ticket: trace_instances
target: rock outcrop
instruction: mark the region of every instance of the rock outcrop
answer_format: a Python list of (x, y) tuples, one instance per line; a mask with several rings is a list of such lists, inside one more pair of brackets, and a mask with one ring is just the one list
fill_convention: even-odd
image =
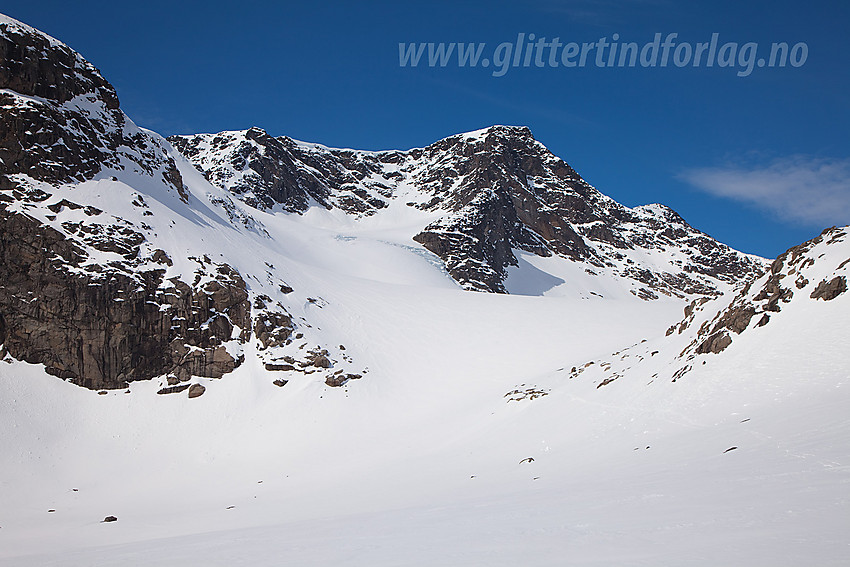
[[(839, 315), (847, 310), (846, 280), (850, 273), (850, 227), (831, 227), (813, 239), (788, 249), (771, 263), (768, 272), (744, 286), (740, 292), (713, 299), (703, 297), (695, 299), (684, 308), (684, 318), (668, 328), (666, 335), (645, 340), (613, 353), (604, 359), (593, 360), (569, 370), (569, 379), (591, 380), (599, 388), (627, 378), (643, 380), (647, 386), (660, 380), (676, 382), (690, 376), (692, 371), (714, 362), (710, 358), (728, 356), (741, 335), (748, 337), (750, 353), (754, 344), (767, 345), (777, 337), (786, 337), (802, 324), (820, 326), (824, 311), (836, 310)], [(830, 325), (816, 332), (812, 345), (825, 338), (830, 341), (837, 329)], [(799, 350), (800, 364), (806, 363), (805, 355), (817, 356), (817, 349), (810, 346)], [(748, 362), (737, 357), (738, 364)]]
[[(184, 382), (192, 376), (219, 377), (237, 367), (242, 360), (228, 351), (227, 344), (248, 340), (251, 332), (250, 306), (244, 278), (227, 264), (194, 259), (199, 270), (189, 282), (165, 274), (172, 261), (163, 249), (150, 252), (147, 240), (150, 227), (105, 214), (96, 207), (52, 197), (51, 186), (81, 182), (108, 171), (141, 176), (165, 187), (185, 202), (188, 196), (176, 165), (160, 139), (136, 127), (122, 112), (114, 89), (91, 64), (62, 43), (3, 15), (0, 19), (0, 273), (0, 342), (12, 357), (45, 366), (47, 372), (91, 389), (123, 388), (129, 382), (169, 374)], [(141, 194), (131, 205), (147, 209)]]
[(172, 136), (167, 139), (214, 184), (227, 189), (251, 206), (263, 210), (279, 209), (289, 212), (303, 212), (313, 203), (330, 209), (336, 207), (354, 214), (370, 214), (387, 206), (386, 199), (390, 194), (388, 184), (370, 179), (381, 174), (385, 164), (394, 162), (396, 151), (380, 154), (333, 149), (299, 143), (285, 136), (273, 137), (260, 128), (255, 127), (248, 130), (186, 136)]

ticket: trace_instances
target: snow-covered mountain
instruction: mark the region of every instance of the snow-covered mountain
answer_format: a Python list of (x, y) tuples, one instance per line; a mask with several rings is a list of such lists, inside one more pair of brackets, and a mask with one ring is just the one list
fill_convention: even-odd
[(3, 25), (2, 119), (5, 126), (2, 154), (4, 286), (0, 301), (4, 308), (4, 346), (15, 359), (44, 364), (48, 372), (90, 388), (122, 388), (134, 380), (166, 376), (168, 392), (189, 388), (192, 376), (219, 378), (244, 362), (246, 344), (258, 349), (262, 363), (283, 372), (305, 371), (337, 384), (362, 374), (362, 369), (341, 349), (347, 337), (330, 342), (310, 323), (305, 310), (323, 306), (313, 289), (289, 284), (306, 271), (300, 266), (283, 270), (281, 256), (298, 255), (288, 231), (316, 230), (335, 239), (341, 260), (324, 251), (306, 259), (337, 272), (357, 258), (342, 250), (357, 239), (372, 243), (368, 258), (356, 263), (357, 276), (380, 280), (392, 255), (403, 255), (444, 286), (446, 273), (464, 289), (580, 297), (632, 295), (643, 300), (718, 295), (764, 269), (764, 260), (739, 253), (688, 226), (678, 215), (660, 204), (629, 209), (600, 194), (532, 137), (527, 128), (501, 126), (447, 138), (423, 149), (383, 152), (342, 151), (271, 136), (259, 129), (170, 139), (192, 164), (157, 134), (138, 128), (121, 110), (114, 90), (95, 68), (67, 46), (9, 18)]
[[(509, 268), (521, 265), (516, 255), (532, 254), (538, 258), (558, 256), (582, 265), (587, 274), (621, 280), (636, 296), (655, 300), (659, 293), (680, 297), (724, 291), (763, 269), (762, 260), (733, 250), (693, 228), (668, 207), (656, 204), (629, 209), (595, 190), (569, 166), (534, 139), (528, 127), (495, 126), (484, 130), (451, 136), (420, 150), (374, 152), (334, 149), (267, 134), (257, 127), (244, 131), (170, 137), (169, 141), (206, 175), (211, 182), (234, 193), (247, 204), (263, 209), (302, 212), (316, 205), (357, 217), (404, 217), (415, 231), (410, 237), (443, 260), (449, 274), (466, 289), (505, 293)], [(422, 214), (393, 210), (404, 207), (414, 208)]]
[(0, 18), (0, 565), (477, 565), (839, 565), (846, 562), (850, 452), (847, 271), (850, 267), (848, 228), (834, 228), (770, 261), (732, 250), (695, 229), (664, 205), (625, 208), (594, 189), (521, 127), (499, 126), (447, 138), (422, 149), (374, 152), (328, 148), (252, 130), (165, 138), (137, 126), (121, 111), (115, 91), (93, 66), (63, 43), (8, 17)]

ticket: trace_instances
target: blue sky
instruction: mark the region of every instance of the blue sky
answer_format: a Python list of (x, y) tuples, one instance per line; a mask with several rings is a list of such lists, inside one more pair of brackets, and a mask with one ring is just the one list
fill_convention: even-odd
[[(0, 2), (0, 11), (53, 35), (83, 54), (116, 86), (123, 108), (136, 122), (166, 135), (261, 127), (272, 133), (339, 147), (374, 149), (418, 147), (452, 134), (496, 124), (522, 124), (598, 189), (629, 206), (659, 201), (675, 209), (694, 226), (739, 249), (771, 257), (812, 236), (830, 224), (850, 224), (850, 4), (839, 2), (676, 2), (671, 0), (482, 2), (325, 2), (320, 4), (276, 2), (60, 2), (12, 0)], [(766, 55), (772, 42), (805, 43), (809, 53), (800, 67), (754, 68), (748, 77), (737, 76), (742, 67), (595, 67), (517, 67), (496, 78), (491, 67), (399, 67), (399, 42), (485, 42), (484, 58), (502, 42), (515, 42), (519, 33), (581, 44), (619, 35), (620, 42), (649, 43), (656, 33), (677, 33), (676, 44), (706, 42), (717, 32), (720, 42), (759, 43), (758, 55)]]

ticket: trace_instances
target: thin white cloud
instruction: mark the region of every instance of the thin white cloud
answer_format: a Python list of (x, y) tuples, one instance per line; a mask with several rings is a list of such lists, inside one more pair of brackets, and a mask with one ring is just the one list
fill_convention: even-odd
[(818, 158), (803, 156), (792, 156), (787, 158), (777, 159), (765, 166), (754, 167), (738, 166), (696, 168), (685, 171), (678, 177), (700, 190), (713, 195), (746, 203), (773, 214), (783, 220), (821, 227), (828, 225), (850, 225), (850, 159)]

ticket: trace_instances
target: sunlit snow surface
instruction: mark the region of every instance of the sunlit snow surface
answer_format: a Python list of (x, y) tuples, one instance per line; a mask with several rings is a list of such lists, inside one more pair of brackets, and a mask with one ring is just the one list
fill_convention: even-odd
[[(681, 318), (683, 303), (670, 299), (642, 302), (614, 279), (593, 278), (564, 260), (521, 254), (506, 283), (514, 296), (463, 292), (409, 236), (428, 214), (402, 206), (357, 224), (340, 213), (313, 208), (304, 216), (251, 212), (256, 225), (234, 228), (214, 199), (226, 199), (176, 155), (191, 195), (189, 205), (140, 179), (113, 181), (106, 178), (51, 192), (93, 203), (124, 218), (150, 223), (150, 239), (187, 256), (216, 250), (243, 274), (262, 274), (267, 261), (295, 290), (291, 299), (326, 344), (339, 344), (370, 372), (342, 388), (330, 388), (312, 376), (297, 376), (279, 389), (246, 344), (247, 363), (221, 380), (200, 380), (208, 387), (203, 397), (156, 396), (159, 380), (133, 383), (130, 390), (99, 395), (46, 375), (41, 367), (0, 361), (0, 565), (345, 565), (358, 566), (441, 565), (847, 565), (850, 557), (850, 349), (848, 293), (828, 302), (811, 300), (803, 292), (765, 327), (750, 330), (674, 384), (669, 377), (686, 337), (664, 337), (664, 330)], [(606, 387), (589, 371), (570, 378), (571, 368), (596, 359), (628, 364), (626, 354), (643, 359)], [(127, 205), (135, 191), (142, 191), (154, 215), (144, 218)], [(826, 252), (830, 271), (849, 253), (844, 246)], [(246, 278), (252, 290), (274, 285)], [(172, 273), (186, 269), (177, 255)]]

